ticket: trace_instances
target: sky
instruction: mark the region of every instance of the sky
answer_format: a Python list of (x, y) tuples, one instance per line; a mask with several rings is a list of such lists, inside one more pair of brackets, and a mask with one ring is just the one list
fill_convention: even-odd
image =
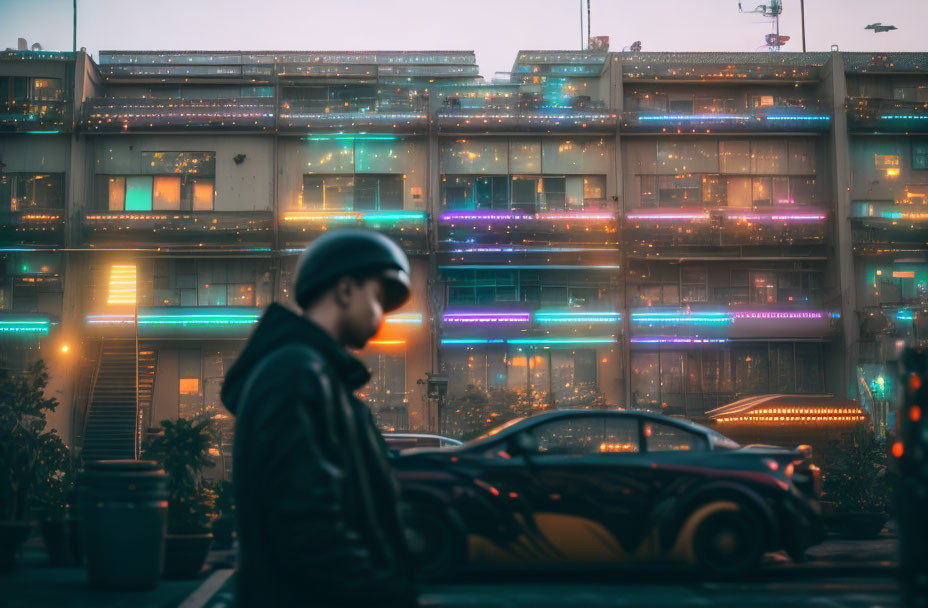
[[(78, 0), (78, 48), (85, 47), (96, 59), (98, 50), (474, 50), (483, 76), (491, 78), (496, 71), (509, 71), (519, 49), (580, 49), (580, 7), (586, 0)], [(645, 51), (764, 51), (763, 37), (772, 30), (769, 22), (757, 15), (738, 13), (738, 0), (591, 0), (592, 34), (610, 36), (612, 50), (619, 50), (639, 39)], [(928, 0), (806, 0), (807, 50), (826, 51), (836, 44), (842, 51), (926, 51), (925, 28), (928, 23)], [(0, 0), (0, 48), (15, 47), (20, 36), (49, 50), (72, 50), (72, 0)], [(801, 51), (800, 0), (784, 0), (784, 12), (780, 20), (780, 34), (792, 36), (783, 51)], [(898, 31), (876, 34), (863, 28), (874, 21), (898, 26)], [(741, 0), (744, 9), (752, 9), (768, 0)]]

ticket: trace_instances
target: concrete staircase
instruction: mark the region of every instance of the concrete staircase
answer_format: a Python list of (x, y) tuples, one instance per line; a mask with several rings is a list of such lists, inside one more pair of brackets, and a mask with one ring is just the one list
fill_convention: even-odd
[(107, 340), (102, 343), (99, 367), (92, 390), (85, 428), (82, 457), (85, 461), (109, 459), (135, 459), (137, 386), (136, 343), (132, 340)]

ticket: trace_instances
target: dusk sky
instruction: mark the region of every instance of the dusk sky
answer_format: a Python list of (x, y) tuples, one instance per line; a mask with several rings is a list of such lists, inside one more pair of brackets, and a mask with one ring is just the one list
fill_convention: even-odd
[[(519, 49), (575, 49), (580, 47), (580, 0), (303, 0), (78, 0), (78, 48), (85, 47), (95, 57), (100, 49), (281, 50), (474, 50), (483, 75), (490, 78), (495, 71), (509, 71)], [(612, 51), (641, 39), (644, 51), (763, 51), (763, 36), (771, 31), (769, 22), (758, 15), (739, 14), (736, 0), (592, 0), (592, 35), (610, 35)], [(928, 22), (928, 3), (924, 0), (806, 0), (807, 50), (828, 51), (833, 43), (847, 51), (928, 51), (924, 28)], [(15, 47), (18, 36), (52, 50), (71, 50), (72, 0), (0, 0), (0, 48)], [(780, 32), (792, 37), (783, 50), (801, 51), (800, 0), (785, 0)], [(897, 25), (898, 31), (876, 34), (863, 27), (872, 22)], [(742, 1), (744, 9), (752, 9), (766, 0)]]

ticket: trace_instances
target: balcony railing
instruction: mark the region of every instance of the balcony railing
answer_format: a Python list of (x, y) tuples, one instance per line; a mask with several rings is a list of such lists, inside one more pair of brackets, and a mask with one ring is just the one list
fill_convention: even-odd
[(266, 131), (274, 129), (274, 101), (268, 98), (218, 99), (162, 99), (140, 98), (100, 98), (88, 100), (84, 105), (81, 126), (88, 131), (110, 132), (143, 131), (157, 130), (164, 131), (195, 129), (241, 131)]
[(70, 131), (70, 104), (64, 101), (50, 100), (41, 100), (39, 101), (27, 101), (23, 103), (0, 103), (0, 132), (37, 133), (54, 133)]
[(901, 133), (922, 132), (928, 132), (928, 102), (909, 102), (890, 100), (858, 98), (849, 98), (847, 102), (847, 118), (849, 130), (868, 133), (879, 132)]
[(137, 247), (154, 247), (162, 245), (184, 246), (194, 249), (206, 244), (214, 246), (271, 246), (273, 227), (272, 213), (268, 211), (227, 212), (129, 211), (108, 211), (86, 210), (82, 219), (82, 240), (85, 245), (116, 244)]
[(425, 211), (408, 210), (359, 211), (305, 210), (282, 211), (280, 218), (279, 231), (282, 246), (286, 249), (299, 249), (329, 229), (344, 227), (369, 227), (383, 232), (395, 240), (409, 253), (422, 254), (427, 253), (428, 247), (427, 215)]
[(822, 243), (828, 233), (829, 213), (821, 208), (766, 207), (754, 209), (673, 209), (663, 208), (630, 210), (625, 216), (626, 238), (646, 244), (650, 247), (663, 247), (683, 245), (708, 246), (781, 245)]
[(321, 102), (287, 101), (281, 103), (279, 125), (280, 131), (362, 131), (415, 133), (427, 131), (428, 125), (428, 117), (426, 101), (407, 98), (381, 98), (376, 100), (341, 102)]
[[(756, 53), (749, 57), (742, 52), (736, 55), (729, 53), (642, 53), (624, 59), (622, 66), (623, 76), (626, 81), (632, 82), (651, 81), (752, 82), (760, 81), (815, 82), (821, 79), (821, 68), (829, 59), (829, 53)], [(737, 59), (740, 63), (733, 63), (731, 59)]]
[(907, 244), (916, 247), (924, 247), (928, 241), (928, 205), (897, 205), (890, 201), (882, 202), (853, 202), (851, 219), (854, 243), (865, 247), (857, 253), (865, 251), (868, 245), (891, 244), (898, 246)]
[(686, 307), (655, 307), (637, 308), (630, 311), (631, 342), (633, 346), (644, 347), (667, 345), (714, 345), (743, 340), (786, 339), (822, 339), (836, 333), (840, 326), (840, 315), (837, 311), (819, 310), (780, 306), (728, 307), (691, 304)]
[(805, 107), (783, 107), (745, 110), (740, 112), (726, 112), (695, 114), (660, 113), (648, 111), (622, 112), (620, 131), (627, 133), (685, 133), (728, 132), (825, 132), (830, 128), (831, 118), (827, 112), (814, 106)]
[(583, 97), (560, 100), (545, 99), (539, 95), (523, 94), (516, 97), (511, 95), (495, 96), (475, 99), (467, 98), (448, 98), (438, 113), (439, 130), (448, 132), (525, 131), (529, 132), (546, 131), (570, 131), (609, 132), (614, 131), (619, 114), (606, 108), (602, 102)]
[(64, 245), (64, 228), (65, 222), (63, 209), (51, 209), (49, 210), (9, 211), (0, 214), (0, 243), (5, 246), (16, 245)]

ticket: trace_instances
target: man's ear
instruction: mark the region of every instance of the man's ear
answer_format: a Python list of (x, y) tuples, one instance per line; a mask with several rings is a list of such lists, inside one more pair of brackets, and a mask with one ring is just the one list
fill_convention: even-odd
[(339, 279), (333, 288), (333, 293), (336, 303), (342, 308), (347, 308), (350, 304), (351, 298), (357, 286), (352, 278), (346, 276)]

